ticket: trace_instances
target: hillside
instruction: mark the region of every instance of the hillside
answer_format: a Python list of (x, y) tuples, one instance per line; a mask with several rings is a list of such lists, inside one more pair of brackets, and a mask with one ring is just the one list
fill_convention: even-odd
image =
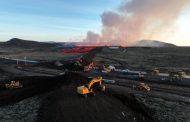
[(24, 48), (28, 48), (26, 49), (31, 48), (47, 48), (54, 47), (58, 44), (54, 43), (49, 43), (41, 42), (26, 40), (15, 38), (11, 39), (9, 41), (5, 42), (0, 42), (0, 47), (13, 47)]
[(153, 40), (140, 40), (142, 41), (138, 41), (138, 42), (134, 44), (134, 46), (141, 47), (174, 47), (177, 45), (172, 44), (159, 41)]

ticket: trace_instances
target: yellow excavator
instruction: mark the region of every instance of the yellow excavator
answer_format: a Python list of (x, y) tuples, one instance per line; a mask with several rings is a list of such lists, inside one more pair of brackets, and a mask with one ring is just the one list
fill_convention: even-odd
[(88, 84), (81, 86), (77, 87), (77, 93), (78, 93), (82, 95), (86, 98), (87, 96), (87, 94), (93, 94), (91, 95), (95, 96), (95, 92), (93, 91), (92, 86), (97, 83), (98, 83), (101, 89), (101, 91), (105, 92), (105, 87), (106, 86), (102, 85), (102, 77), (95, 77), (97, 78), (93, 78)]

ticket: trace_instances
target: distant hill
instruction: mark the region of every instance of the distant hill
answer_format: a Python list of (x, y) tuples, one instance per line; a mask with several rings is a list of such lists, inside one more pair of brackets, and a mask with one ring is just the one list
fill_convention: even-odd
[(0, 42), (0, 47), (12, 47), (27, 48), (47, 48), (54, 47), (58, 44), (54, 43), (51, 43), (41, 42), (26, 40), (15, 38), (11, 39), (9, 41), (5, 42)]
[(155, 40), (142, 40), (137, 42), (132, 46), (143, 47), (175, 47), (176, 45), (169, 43), (167, 43)]
[[(13, 47), (29, 49), (36, 48), (68, 48), (75, 47), (77, 45), (81, 45), (81, 43), (71, 42), (58, 42), (60, 43), (56, 42), (40, 42), (28, 40), (19, 39), (17, 38), (13, 38), (6, 42), (0, 42), (0, 47)], [(137, 42), (133, 45), (131, 46), (142, 47), (174, 47), (177, 45), (172, 44), (159, 41), (153, 40), (142, 40)]]

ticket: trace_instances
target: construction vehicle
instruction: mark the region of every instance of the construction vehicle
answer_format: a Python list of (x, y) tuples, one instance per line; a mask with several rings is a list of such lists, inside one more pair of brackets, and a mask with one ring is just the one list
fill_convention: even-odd
[(146, 84), (145, 83), (141, 83), (139, 84), (133, 88), (135, 88), (135, 89), (140, 91), (149, 92), (150, 91), (150, 87)]
[(110, 65), (108, 66), (103, 65), (103, 72), (107, 73), (111, 73), (110, 72), (115, 70), (115, 67)]
[(77, 58), (75, 64), (77, 66), (82, 66), (83, 60), (81, 58)]
[(5, 84), (5, 87), (8, 89), (15, 89), (22, 88), (24, 86), (19, 82), (21, 81), (12, 81), (9, 83)]
[(176, 80), (180, 81), (185, 77), (186, 73), (182, 71), (173, 71), (169, 72), (169, 77), (170, 81), (175, 81)]
[(151, 75), (158, 75), (159, 74), (159, 70), (156, 68), (154, 69), (150, 69), (146, 70), (147, 73)]
[(96, 68), (95, 65), (94, 61), (93, 63), (92, 61), (88, 66), (84, 66), (84, 72), (87, 72), (91, 70)]
[(106, 86), (102, 85), (102, 77), (95, 77), (97, 78), (93, 78), (88, 84), (81, 86), (77, 87), (77, 93), (82, 95), (86, 98), (88, 94), (93, 94), (91, 95), (95, 96), (95, 93), (92, 87), (94, 86), (92, 85), (98, 84), (101, 90), (101, 91), (105, 92), (105, 87)]

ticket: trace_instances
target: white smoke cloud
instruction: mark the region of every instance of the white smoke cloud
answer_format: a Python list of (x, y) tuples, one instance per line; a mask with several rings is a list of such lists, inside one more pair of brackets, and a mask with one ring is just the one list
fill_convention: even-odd
[[(120, 6), (118, 10), (114, 11), (106, 11), (101, 15), (102, 21), (102, 30), (100, 35), (97, 34), (90, 31), (87, 34), (87, 38), (86, 36), (85, 42), (94, 43), (103, 43), (107, 42), (108, 44), (112, 44), (125, 45), (129, 45), (138, 40), (145, 39), (156, 39), (162, 35), (162, 34), (166, 35), (165, 33), (167, 29), (173, 27), (174, 24), (176, 20), (185, 6), (190, 4), (190, 0), (132, 0), (128, 2), (124, 0), (122, 5)], [(170, 35), (171, 37), (171, 32)]]

